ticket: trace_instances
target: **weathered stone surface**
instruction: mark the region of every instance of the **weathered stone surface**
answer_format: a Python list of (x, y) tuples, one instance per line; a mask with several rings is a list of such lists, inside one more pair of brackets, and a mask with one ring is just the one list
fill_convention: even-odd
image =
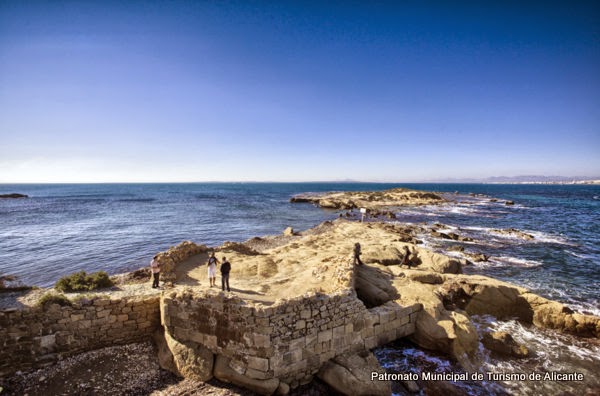
[(158, 360), (160, 367), (177, 375), (182, 376), (182, 375), (177, 368), (174, 361), (173, 355), (169, 347), (165, 338), (164, 328), (161, 327), (155, 331), (152, 336), (154, 342), (157, 348), (158, 354)]
[(230, 359), (221, 355), (216, 356), (214, 370), (214, 376), (221, 381), (228, 382), (251, 390), (262, 395), (271, 395), (278, 389), (280, 382), (278, 378), (264, 379), (266, 380), (253, 379), (238, 373), (229, 366)]
[(167, 332), (164, 336), (168, 347), (172, 354), (174, 363), (178, 374), (183, 377), (190, 378), (201, 381), (207, 381), (211, 379), (213, 375), (214, 356), (212, 352), (200, 344), (192, 341), (179, 341), (172, 337)]
[(294, 231), (292, 227), (288, 227), (283, 231), (283, 235), (289, 236), (293, 236), (294, 235)]
[(346, 354), (338, 356), (334, 359), (325, 363), (319, 371), (317, 376), (326, 383), (338, 392), (345, 395), (391, 395), (391, 383), (388, 381), (373, 381), (371, 378), (371, 372), (383, 372), (383, 370), (371, 352), (364, 351), (357, 354)]
[(365, 304), (368, 308), (380, 305), (388, 301), (398, 298), (398, 292), (391, 284), (391, 280), (392, 276), (390, 272), (386, 267), (370, 266), (363, 265), (358, 267), (355, 280), (355, 289), (358, 296)]
[(530, 355), (526, 347), (517, 343), (508, 332), (496, 331), (494, 332), (489, 332), (485, 333), (482, 339), (483, 345), (488, 349), (499, 354), (519, 358), (524, 358)]
[(428, 271), (410, 270), (405, 272), (406, 276), (411, 280), (422, 283), (433, 284), (442, 284), (446, 278), (441, 274), (437, 273)]

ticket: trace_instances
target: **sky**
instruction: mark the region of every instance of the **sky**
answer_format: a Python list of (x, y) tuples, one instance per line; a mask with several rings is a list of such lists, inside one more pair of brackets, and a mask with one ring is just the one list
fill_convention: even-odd
[(330, 180), (386, 181), (394, 182), (524, 175), (600, 176), (600, 3), (577, 1), (308, 1), (130, 1), (1, 1), (0, 6), (0, 183), (47, 182), (325, 181)]

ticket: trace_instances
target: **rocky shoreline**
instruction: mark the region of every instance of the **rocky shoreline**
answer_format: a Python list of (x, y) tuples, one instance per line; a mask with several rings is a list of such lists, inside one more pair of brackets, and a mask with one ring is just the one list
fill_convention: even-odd
[[(216, 249), (219, 255), (226, 255), (234, 265), (232, 294), (207, 289), (204, 263), (208, 248), (188, 241), (160, 254), (167, 285), (161, 295), (161, 321), (164, 327), (155, 337), (162, 367), (188, 379), (209, 381), (213, 377), (249, 388), (261, 394), (296, 394), (301, 389), (310, 394), (320, 394), (326, 385), (309, 381), (317, 378), (343, 394), (390, 394), (389, 381), (372, 382), (366, 372), (382, 371), (370, 351), (374, 346), (406, 336), (418, 346), (446, 354), (456, 360), (465, 370), (474, 371), (482, 364), (478, 360), (479, 336), (470, 316), (475, 315), (492, 315), (499, 319), (516, 317), (524, 324), (553, 329), (580, 337), (600, 338), (600, 318), (575, 312), (560, 303), (535, 295), (524, 288), (483, 276), (462, 274), (462, 267), (471, 263), (467, 258), (486, 260), (486, 254), (467, 251), (461, 259), (434, 252), (422, 246), (418, 236), (427, 233), (436, 238), (470, 242), (457, 232), (440, 232), (440, 226), (397, 224), (374, 221), (364, 223), (340, 219), (301, 232), (290, 230), (279, 236), (253, 238), (243, 243), (226, 243)], [(292, 202), (310, 202), (322, 207), (347, 210), (363, 207), (374, 213), (383, 213), (391, 207), (415, 204), (440, 204), (448, 202), (437, 194), (396, 189), (377, 193), (357, 192), (294, 197)], [(293, 318), (295, 299), (304, 299), (300, 307), (315, 299), (329, 298), (340, 293), (346, 304), (364, 307), (348, 313), (350, 322), (339, 322), (343, 332), (359, 332), (337, 345), (339, 350), (346, 348), (348, 353), (336, 353), (330, 337), (317, 349), (309, 349), (307, 340), (312, 333), (320, 340), (329, 328), (324, 322), (341, 314), (338, 305), (317, 305), (307, 313), (298, 307), (297, 318), (286, 323), (285, 314)], [(289, 336), (270, 336), (257, 358), (236, 332), (245, 333), (246, 319), (240, 319), (238, 327), (217, 324), (218, 320), (238, 321), (233, 313), (240, 309), (252, 309), (268, 335), (280, 325), (291, 328)], [(528, 356), (527, 346), (516, 343), (509, 335), (491, 331), (484, 335), (483, 345), (492, 352), (519, 358)], [(321, 356), (297, 379), (287, 368), (293, 361), (277, 360), (267, 348), (287, 348), (303, 339), (297, 364), (304, 362), (303, 354)], [(190, 318), (200, 311), (217, 321), (214, 329), (228, 333), (226, 342), (211, 344), (208, 328), (198, 336), (190, 333), (184, 322), (173, 322), (177, 318)], [(170, 385), (170, 394), (189, 394), (172, 383), (173, 379), (161, 371), (155, 371), (166, 378), (138, 394), (149, 394)], [(122, 277), (121, 292), (140, 293), (140, 288), (131, 283), (148, 275), (142, 272)], [(414, 317), (406, 315), (406, 324), (413, 326), (401, 332), (395, 330), (404, 320), (397, 307), (420, 306)], [(363, 266), (352, 266), (352, 252), (354, 242), (361, 242)], [(534, 236), (515, 229), (493, 231), (529, 241)], [(204, 311), (203, 305), (194, 306), (193, 301), (209, 301), (211, 311)], [(19, 382), (12, 376), (6, 383), (15, 391)], [(268, 307), (284, 315), (269, 319)], [(417, 384), (404, 383), (404, 392), (414, 391)], [(327, 342), (330, 349), (319, 355)], [(259, 371), (266, 358), (266, 371)], [(382, 332), (373, 334), (370, 327)], [(409, 261), (403, 260), (408, 250)], [(253, 330), (249, 334), (264, 334)]]

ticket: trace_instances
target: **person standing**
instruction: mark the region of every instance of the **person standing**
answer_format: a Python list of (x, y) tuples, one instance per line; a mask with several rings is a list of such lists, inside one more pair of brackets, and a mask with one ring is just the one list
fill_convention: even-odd
[(230, 292), (229, 279), (229, 274), (231, 270), (231, 264), (227, 260), (225, 256), (222, 259), (222, 263), (220, 269), (222, 277), (222, 288), (223, 292), (225, 290), (225, 286), (227, 286), (227, 291)]
[(150, 264), (152, 273), (153, 275), (153, 281), (152, 288), (158, 288), (159, 286), (160, 268), (160, 264), (158, 261), (158, 254), (153, 257), (153, 258)]
[(216, 286), (216, 275), (217, 265), (219, 262), (217, 258), (215, 257), (215, 253), (214, 250), (208, 260), (208, 278), (209, 276), (210, 287)]
[(401, 266), (403, 265), (407, 265), (409, 269), (410, 267), (411, 269), (411, 264), (410, 253), (409, 248), (406, 246), (405, 245), (403, 249), (404, 251), (404, 255), (401, 262)]
[(360, 258), (361, 252), (361, 248), (360, 243), (356, 242), (354, 246), (354, 256), (353, 265), (359, 264), (357, 265), (363, 265), (363, 263)]

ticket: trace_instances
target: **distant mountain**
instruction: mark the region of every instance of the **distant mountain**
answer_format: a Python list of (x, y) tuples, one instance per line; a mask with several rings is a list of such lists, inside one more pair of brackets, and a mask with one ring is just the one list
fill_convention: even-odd
[(498, 176), (479, 179), (475, 178), (453, 179), (436, 180), (436, 182), (449, 183), (488, 183), (492, 184), (496, 183), (501, 184), (523, 184), (527, 183), (540, 184), (600, 184), (600, 177), (572, 176), (551, 176), (529, 175), (524, 175), (520, 176)]

